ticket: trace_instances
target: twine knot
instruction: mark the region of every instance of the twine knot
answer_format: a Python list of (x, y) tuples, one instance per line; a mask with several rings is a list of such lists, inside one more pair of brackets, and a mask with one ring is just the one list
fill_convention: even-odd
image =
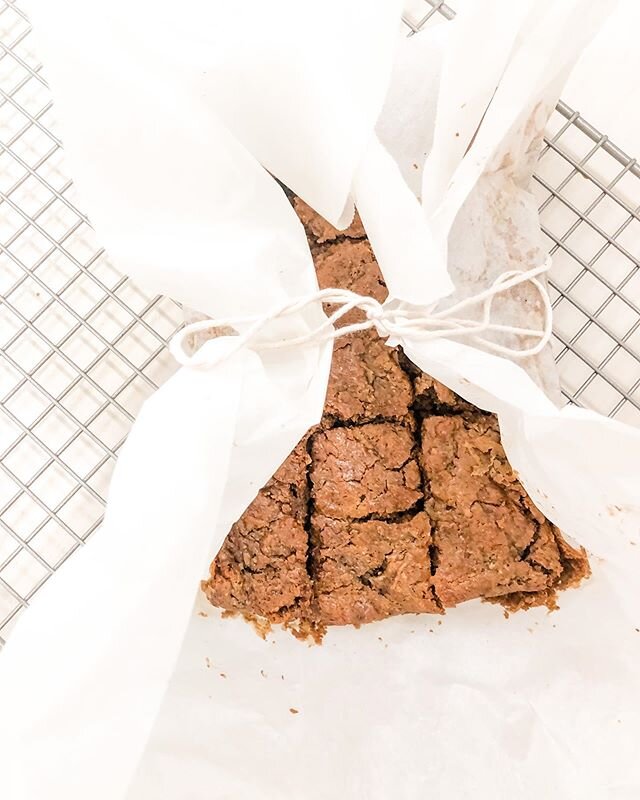
[[(527, 271), (515, 270), (503, 273), (485, 290), (439, 311), (430, 308), (380, 303), (373, 298), (342, 289), (323, 289), (305, 296), (288, 300), (261, 316), (201, 320), (185, 326), (173, 336), (169, 344), (172, 355), (182, 366), (211, 367), (246, 346), (259, 351), (320, 344), (359, 331), (374, 328), (383, 339), (393, 336), (399, 339), (428, 340), (443, 338), (465, 338), (498, 354), (521, 359), (543, 351), (551, 336), (552, 308), (545, 286), (537, 277), (550, 268), (549, 256), (543, 264)], [(530, 283), (537, 291), (543, 305), (544, 321), (541, 330), (500, 324), (491, 320), (492, 304), (496, 297), (523, 283)], [(264, 338), (264, 331), (270, 322), (296, 314), (305, 308), (318, 303), (330, 304), (337, 307), (324, 321), (305, 334), (277, 339)], [(191, 334), (207, 331), (216, 336), (231, 334), (236, 342), (222, 354), (202, 348), (194, 353), (185, 351), (185, 341)], [(529, 346), (513, 347), (500, 344), (484, 335), (491, 332), (513, 334), (520, 338), (535, 338), (535, 343)], [(365, 320), (335, 328), (334, 324), (356, 307), (364, 312)], [(456, 316), (464, 309), (481, 306), (482, 314), (478, 321)], [(238, 327), (246, 329), (241, 333), (237, 332)]]

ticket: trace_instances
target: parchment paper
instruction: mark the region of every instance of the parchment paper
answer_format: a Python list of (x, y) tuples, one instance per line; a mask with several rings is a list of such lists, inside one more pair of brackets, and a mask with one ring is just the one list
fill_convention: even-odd
[[(330, 355), (327, 347), (265, 357), (244, 351), (211, 370), (181, 370), (145, 406), (119, 458), (104, 529), (37, 596), (0, 658), (0, 751), (11, 800), (270, 798), (559, 798), (631, 798), (640, 792), (639, 561), (640, 432), (579, 409), (559, 410), (520, 367), (501, 358), (445, 340), (428, 344), (401, 342), (414, 362), (480, 406), (498, 412), (507, 455), (541, 510), (592, 552), (593, 578), (579, 590), (562, 595), (560, 612), (531, 611), (505, 620), (497, 608), (473, 602), (450, 612), (441, 624), (427, 617), (393, 619), (363, 628), (331, 630), (322, 647), (309, 647), (280, 632), (264, 641), (239, 620), (222, 620), (196, 596), (196, 584), (233, 521), (305, 429), (321, 416)], [(248, 151), (262, 146), (261, 163), (268, 163), (274, 136), (251, 142), (218, 115), (218, 100), (202, 102), (202, 83), (194, 79), (205, 47), (194, 48), (194, 29), (203, 42), (217, 21), (216, 42), (234, 34), (234, 10), (191, 0), (189, 23), (167, 27), (166, 9), (145, 19), (145, 41), (140, 34), (145, 3), (114, 4), (86, 13), (71, 0), (59, 0), (56, 11), (32, 0), (77, 176), (98, 229), (122, 268), (210, 314), (254, 312), (314, 285), (315, 278), (300, 226), (277, 188)], [(312, 5), (323, 21), (314, 29), (309, 6), (296, 9), (306, 39), (318, 30), (317, 47), (299, 48), (295, 77), (279, 67), (277, 99), (329, 61), (341, 64), (340, 87), (360, 117), (357, 156), (341, 160), (354, 120), (334, 139), (335, 153), (301, 123), (295, 149), (318, 158), (293, 187), (333, 219), (347, 207), (346, 188), (368, 212), (369, 233), (390, 285), (436, 298), (450, 287), (442, 242), (452, 243), (460, 210), (496, 166), (496, 153), (528, 154), (541, 128), (525, 126), (546, 83), (524, 77), (509, 117), (478, 135), (464, 159), (458, 147), (446, 163), (455, 168), (434, 211), (416, 215), (417, 199), (389, 145), (389, 129), (373, 132), (384, 96), (385, 70), (368, 68), (380, 49), (390, 53), (395, 37), (388, 4), (368, 4), (369, 26), (348, 57), (327, 47), (336, 26), (345, 37), (358, 3)], [(255, 59), (228, 90), (250, 121), (255, 85), (265, 92), (272, 64)], [(501, 64), (516, 64), (531, 31), (514, 22), (510, 35), (495, 41), (504, 51), (477, 86), (491, 86)], [(291, 5), (274, 5), (268, 18), (255, 4), (266, 52), (271, 34), (281, 51)], [(587, 2), (569, 2), (558, 12), (588, 36)], [(77, 36), (60, 38), (55, 13), (71, 8), (79, 14)], [(566, 56), (546, 50), (545, 74), (559, 86)], [(387, 226), (397, 200), (407, 209), (406, 240)], [(324, 95), (323, 134), (335, 124), (334, 85)], [(170, 192), (154, 170), (162, 153), (177, 193)], [(529, 158), (517, 161), (518, 191), (525, 189)], [(369, 75), (376, 86), (364, 92), (366, 115), (354, 96)], [(312, 317), (293, 320), (293, 333), (314, 322)], [(298, 94), (293, 94), (302, 118), (311, 112)], [(427, 263), (415, 257), (419, 247), (433, 256)], [(228, 347), (225, 339), (205, 343), (211, 349)], [(261, 119), (269, 115), (269, 103), (257, 104)], [(317, 183), (317, 172), (336, 177)]]

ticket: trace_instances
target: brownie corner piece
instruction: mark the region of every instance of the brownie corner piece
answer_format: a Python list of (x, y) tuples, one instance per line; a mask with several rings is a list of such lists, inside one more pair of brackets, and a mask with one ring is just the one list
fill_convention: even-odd
[(560, 530), (546, 520), (544, 526), (551, 530), (551, 536), (544, 537), (533, 551), (533, 559), (538, 559), (538, 563), (547, 556), (553, 566), (548, 573), (550, 577), (549, 584), (543, 589), (534, 592), (518, 591), (487, 600), (499, 603), (509, 613), (545, 605), (549, 610), (557, 610), (559, 593), (567, 589), (576, 587), (584, 580), (590, 577), (591, 573), (587, 552), (584, 548), (571, 546), (564, 538)]
[(417, 613), (442, 613), (433, 591), (430, 560), (431, 524), (427, 513), (418, 512), (399, 521), (371, 520), (360, 521), (340, 520), (314, 515), (312, 523), (314, 586), (314, 614), (323, 625), (359, 625), (398, 614)]
[(415, 440), (410, 428), (401, 424), (382, 422), (350, 427), (334, 427), (316, 434), (312, 441), (312, 461), (310, 469), (313, 502), (317, 513), (339, 519), (361, 519), (373, 514), (383, 517), (408, 511), (423, 499), (422, 479), (415, 452)]
[(517, 601), (514, 595), (522, 595), (528, 605), (547, 603), (557, 590), (565, 586), (570, 566), (578, 582), (580, 553), (567, 545), (560, 533), (535, 507), (509, 465), (502, 447), (496, 418), (488, 415), (469, 416), (429, 416), (422, 421), (422, 464), (431, 492), (428, 508), (434, 520), (434, 545), (437, 551), (438, 564), (434, 579), (435, 589), (444, 606), (448, 607), (473, 598), (503, 598), (506, 605), (515, 601), (525, 606), (524, 599)]
[(241, 517), (232, 527), (211, 566), (209, 578), (201, 584), (207, 598), (212, 604), (228, 611), (235, 611), (251, 616), (262, 616), (273, 622), (285, 622), (307, 618), (311, 591), (311, 580), (307, 571), (308, 541), (307, 521), (308, 505), (307, 468), (310, 459), (307, 453), (307, 437), (298, 445), (259, 493)]

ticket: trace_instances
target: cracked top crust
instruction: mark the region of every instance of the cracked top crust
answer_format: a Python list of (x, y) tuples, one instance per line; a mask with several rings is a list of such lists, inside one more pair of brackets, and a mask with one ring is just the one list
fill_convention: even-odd
[[(362, 624), (401, 613), (442, 613), (444, 609), (475, 597), (499, 603), (510, 611), (541, 604), (554, 608), (558, 591), (576, 584), (590, 573), (585, 551), (572, 548), (531, 502), (506, 459), (496, 418), (480, 411), (413, 365), (402, 352), (392, 350), (370, 330), (336, 340), (323, 420), (298, 445), (231, 530), (202, 587), (212, 603), (227, 610), (284, 624), (300, 637), (310, 633), (319, 639), (327, 625)], [(312, 241), (320, 286), (347, 288), (385, 300), (387, 291), (371, 250), (358, 225), (340, 234), (299, 201), (294, 201)], [(341, 325), (361, 319), (363, 313), (354, 308)]]
[(429, 482), (431, 494), (428, 509), (435, 523), (434, 544), (438, 557), (434, 583), (437, 594), (446, 607), (478, 596), (493, 597), (517, 591), (535, 592), (544, 590), (553, 578), (558, 579), (563, 567), (553, 527), (531, 503), (508, 463), (500, 442), (497, 420), (491, 416), (464, 417), (460, 416), (427, 417), (422, 424), (422, 465)]
[[(414, 396), (411, 379), (400, 365), (397, 352), (388, 347), (373, 329), (338, 338), (335, 342), (324, 415), (333, 420), (357, 422), (381, 418), (397, 420), (406, 419)], [(387, 298), (387, 289), (367, 241), (341, 243), (327, 248), (315, 258), (320, 288), (341, 287), (362, 294), (374, 296), (380, 303)], [(364, 319), (363, 311), (354, 309), (338, 322), (338, 327)], [(327, 305), (327, 313), (331, 313), (332, 305)]]
[(308, 537), (305, 525), (307, 517), (308, 493), (306, 472), (309, 461), (306, 438), (295, 449), (250, 505), (238, 522), (234, 524), (210, 570), (210, 579), (202, 585), (206, 595), (212, 604), (226, 609), (246, 612), (281, 621), (299, 617), (304, 614), (311, 597), (311, 583), (306, 567)]
[(316, 510), (321, 514), (338, 519), (361, 519), (370, 515), (387, 516), (407, 511), (423, 498), (422, 480), (417, 460), (414, 456), (414, 439), (411, 431), (402, 425), (383, 423), (375, 423), (354, 427), (336, 427), (318, 434), (312, 439), (311, 458), (311, 472), (312, 494)]
[(317, 611), (325, 625), (363, 624), (400, 613), (441, 613), (432, 589), (429, 549), (431, 542), (431, 523), (427, 514), (420, 512), (403, 520), (392, 522), (378, 520), (356, 521), (335, 520), (316, 514), (312, 520), (312, 532), (316, 554), (314, 582)]
[(393, 420), (407, 420), (413, 397), (411, 381), (399, 365), (396, 353), (381, 340), (375, 331), (369, 330), (351, 334), (335, 341), (333, 356), (325, 406), (325, 416), (339, 421), (364, 422), (378, 418)]

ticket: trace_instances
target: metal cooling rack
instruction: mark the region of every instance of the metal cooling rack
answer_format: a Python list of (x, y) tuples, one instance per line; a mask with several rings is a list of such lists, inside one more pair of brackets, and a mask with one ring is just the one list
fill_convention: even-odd
[(147, 296), (113, 268), (75, 201), (72, 183), (66, 176), (49, 92), (38, 61), (30, 48), (29, 23), (19, 6), (5, 0), (0, 8), (0, 312), (0, 646), (16, 618), (42, 584), (73, 553), (100, 524), (105, 503), (106, 490), (117, 453), (140, 406), (172, 370), (165, 343), (181, 322), (181, 312), (170, 299)]
[[(100, 526), (109, 478), (120, 446), (143, 401), (173, 370), (165, 344), (182, 320), (179, 308), (167, 298), (149, 297), (116, 271), (96, 241), (86, 216), (76, 207), (73, 184), (66, 175), (50, 97), (38, 60), (30, 48), (28, 17), (12, 0), (0, 0), (0, 427), (0, 646), (20, 613), (40, 586)], [(554, 261), (552, 288), (555, 313), (555, 350), (567, 399), (631, 423), (640, 424), (640, 171), (636, 164), (564, 103), (558, 104), (535, 179), (543, 227)], [(454, 11), (441, 0), (415, 0), (419, 13), (404, 19), (412, 35), (434, 20), (436, 14), (452, 19)]]

